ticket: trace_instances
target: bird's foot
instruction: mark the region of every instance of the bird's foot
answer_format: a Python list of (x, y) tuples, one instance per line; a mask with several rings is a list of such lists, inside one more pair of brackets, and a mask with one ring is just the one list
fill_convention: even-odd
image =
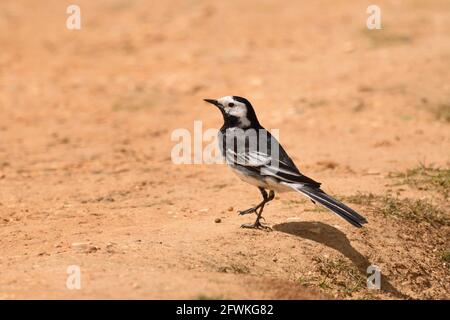
[(245, 215), (253, 213), (257, 213), (257, 209), (260, 207), (253, 207), (246, 210), (240, 211), (238, 211), (239, 216), (240, 215)]
[(259, 229), (268, 231), (272, 231), (272, 228), (269, 226), (262, 224), (261, 224), (258, 220), (254, 222), (256, 223), (250, 224), (243, 224), (242, 223), (241, 228), (255, 229)]

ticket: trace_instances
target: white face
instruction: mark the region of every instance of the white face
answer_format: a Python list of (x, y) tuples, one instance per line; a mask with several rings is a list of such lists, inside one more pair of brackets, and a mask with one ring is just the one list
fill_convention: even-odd
[(234, 100), (232, 96), (227, 96), (220, 98), (217, 100), (222, 106), (225, 112), (226, 113), (230, 115), (238, 118), (242, 126), (249, 126), (250, 122), (247, 117), (247, 108), (245, 104), (238, 101)]

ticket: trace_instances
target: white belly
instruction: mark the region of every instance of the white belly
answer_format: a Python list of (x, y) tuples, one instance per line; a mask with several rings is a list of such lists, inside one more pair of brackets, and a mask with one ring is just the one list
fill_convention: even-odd
[(231, 167), (232, 171), (243, 181), (258, 187), (261, 187), (266, 189), (273, 190), (279, 192), (284, 192), (293, 191), (292, 189), (287, 186), (277, 183), (276, 180), (269, 176), (266, 176), (266, 177), (262, 179), (258, 179), (254, 177), (243, 174), (242, 172)]

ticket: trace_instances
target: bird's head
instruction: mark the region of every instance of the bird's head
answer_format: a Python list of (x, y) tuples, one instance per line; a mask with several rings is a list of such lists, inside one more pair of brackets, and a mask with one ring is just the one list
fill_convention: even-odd
[(224, 118), (225, 126), (230, 127), (238, 127), (243, 129), (250, 128), (258, 127), (260, 126), (254, 110), (251, 104), (247, 99), (237, 96), (227, 96), (217, 99), (205, 99), (203, 100), (214, 105), (219, 108)]

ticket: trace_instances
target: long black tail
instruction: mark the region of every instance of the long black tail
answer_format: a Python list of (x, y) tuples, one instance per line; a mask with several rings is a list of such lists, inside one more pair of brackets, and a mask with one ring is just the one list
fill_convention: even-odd
[(289, 186), (298, 191), (302, 193), (315, 202), (317, 202), (328, 209), (340, 216), (350, 223), (356, 227), (360, 228), (363, 224), (368, 223), (366, 219), (355, 211), (339, 201), (327, 194), (319, 188), (297, 184), (289, 184)]

